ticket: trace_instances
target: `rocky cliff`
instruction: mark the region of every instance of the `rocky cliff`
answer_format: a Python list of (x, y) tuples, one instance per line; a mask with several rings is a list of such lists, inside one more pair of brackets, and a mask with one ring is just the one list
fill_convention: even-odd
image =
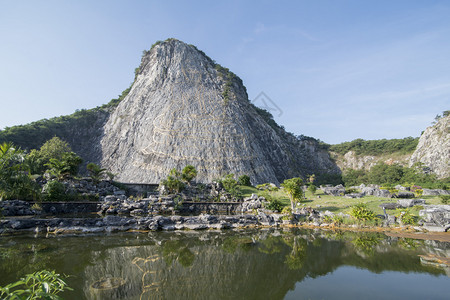
[(118, 174), (118, 180), (126, 182), (146, 182), (155, 183), (166, 177), (172, 168), (181, 168), (189, 164), (194, 165), (198, 171), (198, 181), (210, 181), (228, 173), (249, 175), (253, 183), (272, 182), (277, 183), (285, 178), (316, 173), (339, 172), (326, 151), (321, 149), (317, 143), (307, 140), (300, 140), (287, 133), (280, 127), (269, 124), (260, 111), (249, 102), (245, 87), (237, 76), (217, 64), (195, 47), (174, 39), (170, 39), (156, 45), (143, 56), (135, 81), (129, 93), (110, 116), (104, 127), (104, 134), (101, 140), (102, 166)]
[(419, 143), (415, 151), (409, 161), (409, 165), (411, 166), (419, 162), (430, 168), (430, 170), (438, 176), (438, 178), (445, 178), (450, 177), (450, 115), (442, 118), (434, 125), (427, 128), (419, 139)]

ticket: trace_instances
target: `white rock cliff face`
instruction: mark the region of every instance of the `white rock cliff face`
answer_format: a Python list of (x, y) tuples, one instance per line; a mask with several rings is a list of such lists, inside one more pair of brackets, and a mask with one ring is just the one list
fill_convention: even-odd
[(250, 175), (253, 183), (270, 182), (277, 183), (283, 179), (302, 174), (318, 172), (338, 172), (337, 168), (330, 159), (327, 152), (291, 137), (285, 133), (281, 133), (268, 125), (250, 104), (245, 88), (239, 78), (231, 76), (225, 71), (216, 70), (214, 62), (194, 47), (172, 39), (153, 47), (142, 59), (137, 77), (128, 95), (110, 116), (104, 127), (104, 134), (101, 141), (102, 156), (101, 165), (117, 174), (117, 179), (124, 182), (155, 183), (166, 177), (172, 168), (182, 169), (185, 165), (192, 164), (198, 169), (198, 181), (210, 181), (228, 173)]
[(439, 178), (445, 178), (450, 176), (450, 116), (441, 118), (434, 126), (428, 127), (421, 136), (417, 147), (410, 159), (409, 165), (411, 166), (416, 163), (419, 162), (430, 168)]

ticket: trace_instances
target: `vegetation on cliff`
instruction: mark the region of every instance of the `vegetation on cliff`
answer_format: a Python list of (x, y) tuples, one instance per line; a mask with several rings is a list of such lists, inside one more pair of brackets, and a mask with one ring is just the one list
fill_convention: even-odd
[(337, 153), (343, 155), (348, 152), (351, 151), (355, 152), (356, 155), (372, 155), (376, 156), (390, 154), (408, 154), (412, 153), (416, 149), (419, 139), (420, 138), (407, 137), (402, 139), (392, 139), (370, 140), (357, 139), (350, 142), (346, 142), (339, 144), (329, 146), (329, 150)]

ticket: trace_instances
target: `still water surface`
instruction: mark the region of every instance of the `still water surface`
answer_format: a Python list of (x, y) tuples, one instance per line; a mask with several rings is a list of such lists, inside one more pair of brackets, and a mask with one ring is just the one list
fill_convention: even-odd
[[(70, 275), (66, 281), (75, 290), (61, 294), (65, 299), (450, 299), (450, 269), (422, 264), (418, 255), (425, 254), (450, 255), (450, 243), (388, 237), (383, 234), (301, 230), (267, 230), (129, 233), (117, 233), (106, 235), (47, 236), (17, 235), (0, 237), (0, 285), (14, 281), (24, 274), (43, 269), (47, 269)], [(99, 289), (99, 281), (106, 281), (117, 287)]]

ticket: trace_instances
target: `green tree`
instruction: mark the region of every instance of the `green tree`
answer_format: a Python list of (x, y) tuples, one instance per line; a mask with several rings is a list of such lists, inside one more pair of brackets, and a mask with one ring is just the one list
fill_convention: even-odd
[(184, 167), (181, 174), (181, 178), (186, 184), (190, 184), (190, 183), (197, 175), (197, 171), (195, 167), (191, 165), (188, 165)]
[(100, 182), (101, 178), (105, 175), (106, 169), (102, 168), (96, 164), (94, 163), (88, 163), (86, 167), (89, 172), (90, 172), (90, 176), (94, 183), (96, 183)]
[(315, 195), (316, 190), (317, 192), (317, 188), (314, 184), (310, 184), (308, 187), (308, 191), (311, 192), (312, 195)]
[(61, 179), (65, 176), (70, 175), (75, 176), (78, 172), (79, 166), (82, 162), (82, 159), (73, 152), (67, 152), (62, 154), (60, 159), (50, 158), (49, 162), (44, 166), (48, 167), (48, 172), (53, 175)]
[(291, 208), (293, 212), (294, 210), (295, 204), (301, 200), (303, 196), (302, 186), (303, 184), (303, 180), (298, 177), (294, 177), (296, 178), (286, 179), (281, 185), (285, 191), (288, 195), (291, 203)]
[(39, 198), (39, 187), (31, 177), (24, 164), (25, 154), (21, 149), (17, 148), (11, 143), (4, 143), (0, 145), (0, 199), (13, 198), (25, 200), (30, 199), (35, 200)]
[(244, 175), (239, 176), (238, 181), (239, 184), (242, 185), (247, 186), (251, 186), (251, 181), (249, 176), (244, 174)]
[(51, 139), (47, 141), (41, 146), (39, 150), (34, 149), (27, 155), (27, 159), (29, 163), (30, 169), (31, 174), (40, 174), (44, 173), (47, 169), (47, 164), (49, 164), (51, 159), (62, 160), (64, 154), (72, 152), (70, 147), (67, 142), (62, 141), (61, 139), (55, 136)]
[(167, 178), (161, 181), (160, 185), (165, 187), (168, 191), (170, 193), (180, 193), (185, 187), (185, 186), (181, 179), (182, 174), (177, 170), (174, 167), (170, 172)]
[(241, 193), (239, 187), (238, 188), (238, 183), (234, 178), (234, 174), (227, 174), (229, 175), (225, 175), (220, 181), (222, 184), (225, 190), (229, 193), (234, 197), (236, 198), (241, 197)]

